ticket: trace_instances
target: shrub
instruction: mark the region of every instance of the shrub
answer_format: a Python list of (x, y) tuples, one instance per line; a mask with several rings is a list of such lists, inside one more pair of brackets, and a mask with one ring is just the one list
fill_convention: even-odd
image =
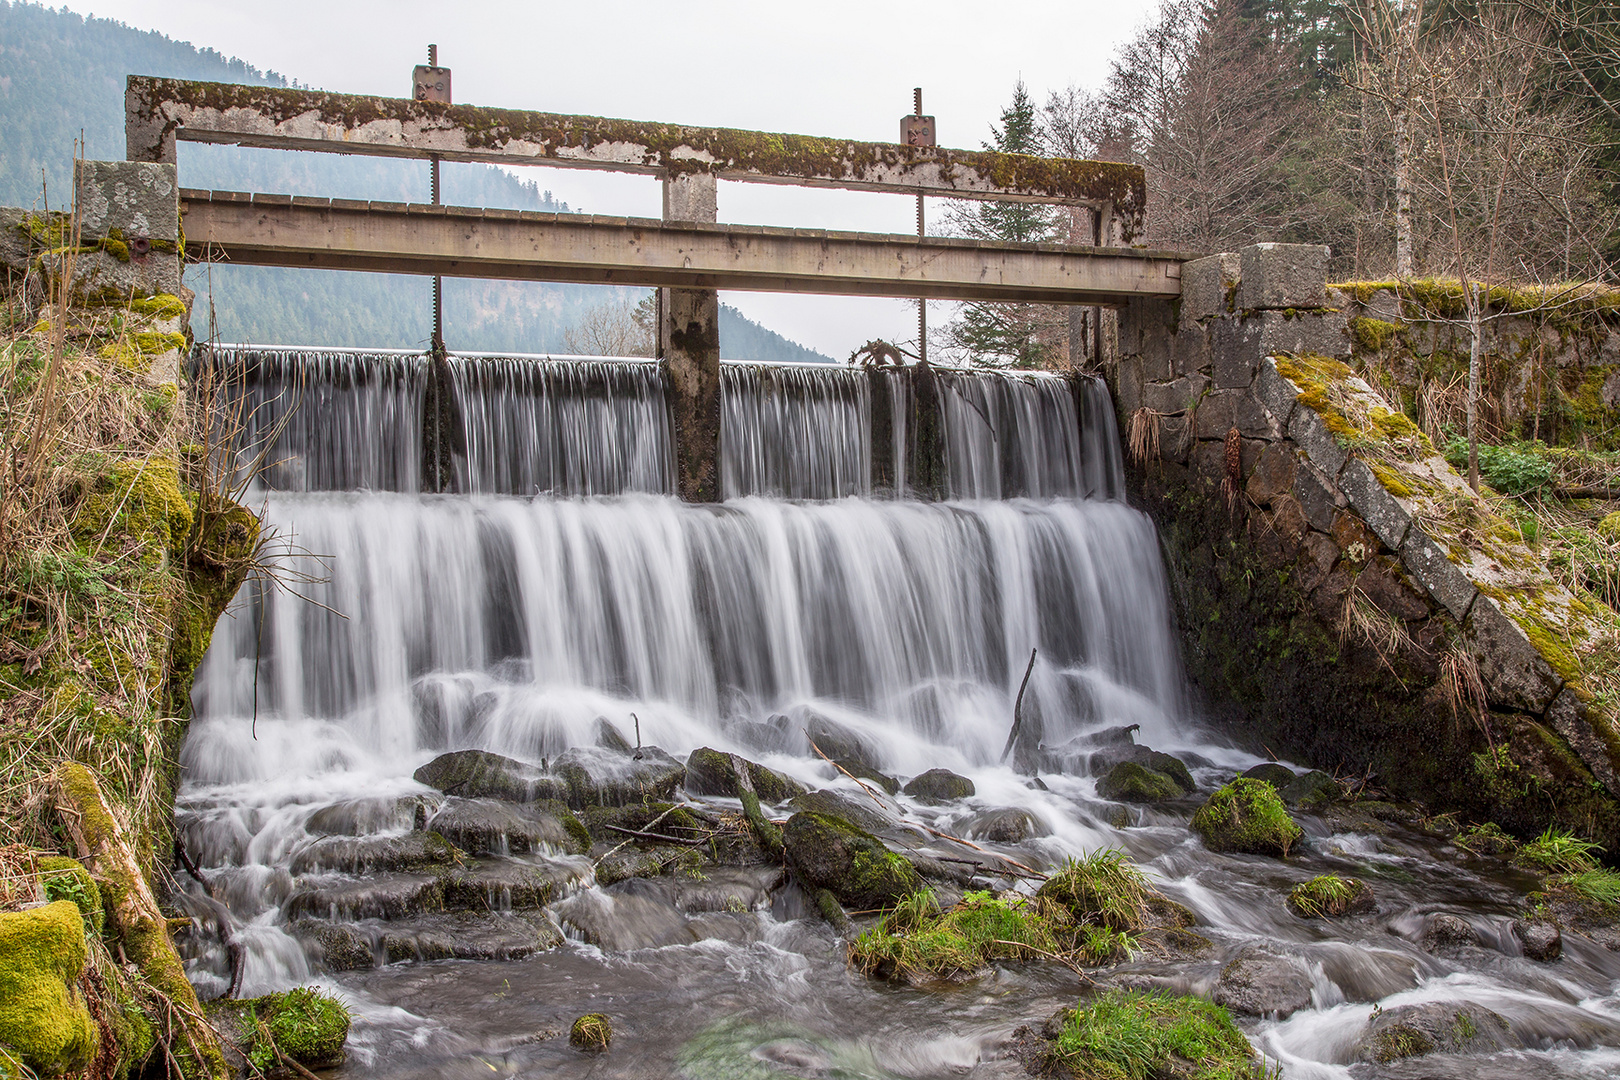
[(1055, 903), (1066, 909), (1077, 924), (1098, 925), (1124, 934), (1141, 931), (1146, 917), (1147, 899), (1153, 893), (1140, 869), (1119, 849), (1103, 849), (1079, 860), (1071, 859), (1036, 892), (1037, 898)]
[(1557, 831), (1550, 825), (1540, 836), (1521, 845), (1514, 861), (1543, 872), (1577, 875), (1598, 868), (1594, 854), (1603, 850), (1600, 845), (1577, 838), (1571, 833)]

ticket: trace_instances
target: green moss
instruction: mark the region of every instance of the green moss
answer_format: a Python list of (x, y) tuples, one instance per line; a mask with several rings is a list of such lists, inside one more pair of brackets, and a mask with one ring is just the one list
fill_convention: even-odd
[(1435, 1044), (1428, 1035), (1416, 1027), (1405, 1024), (1394, 1024), (1375, 1032), (1372, 1041), (1372, 1056), (1379, 1064), (1387, 1064), (1400, 1059), (1425, 1055), (1435, 1050)]
[(1098, 783), (1098, 795), (1105, 799), (1132, 802), (1157, 802), (1178, 797), (1182, 794), (1182, 787), (1177, 781), (1165, 774), (1133, 762), (1121, 762), (1113, 767)]
[(1607, 515), (1600, 520), (1595, 527), (1596, 533), (1601, 537), (1611, 542), (1620, 543), (1620, 510)]
[(985, 892), (968, 892), (961, 903), (946, 913), (940, 910), (931, 891), (924, 890), (906, 897), (873, 928), (862, 933), (849, 946), (849, 962), (865, 975), (914, 981), (929, 979), (957, 980), (976, 976), (993, 960), (1025, 961), (1051, 955), (1073, 953), (1085, 944), (1085, 936), (1061, 908), (1038, 900), (998, 899)]
[(1257, 1070), (1254, 1052), (1226, 1009), (1202, 999), (1163, 992), (1109, 991), (1083, 1004), (1068, 1018), (1050, 1050), (1049, 1062), (1076, 1076), (1106, 1080), (1151, 1080), (1172, 1075), (1180, 1080), (1253, 1080)]
[(104, 923), (104, 914), (99, 888), (84, 866), (76, 860), (65, 856), (45, 856), (36, 860), (36, 867), (46, 898), (51, 901), (71, 900), (80, 910), (90, 933), (100, 934)]
[(610, 1046), (613, 1034), (611, 1022), (606, 1015), (599, 1013), (591, 1013), (578, 1017), (571, 1026), (569, 1037), (570, 1045), (581, 1051), (594, 1052), (606, 1051)]
[(85, 1069), (97, 1046), (96, 1028), (76, 986), (89, 956), (80, 908), (70, 900), (63, 900), (22, 912), (0, 912), (0, 1043), (37, 1074), (52, 1075)]
[(1366, 902), (1367, 888), (1363, 882), (1352, 878), (1342, 878), (1335, 875), (1322, 875), (1296, 885), (1288, 893), (1287, 904), (1290, 909), (1305, 918), (1330, 918), (1344, 915)]
[(1285, 856), (1304, 833), (1290, 816), (1275, 789), (1262, 781), (1239, 777), (1215, 792), (1192, 819), (1191, 826), (1212, 850)]
[(1353, 342), (1357, 348), (1373, 352), (1382, 352), (1386, 346), (1396, 338), (1402, 328), (1396, 324), (1372, 318), (1357, 317), (1349, 320), (1349, 327)]
[(107, 544), (115, 553), (128, 544), (142, 552), (141, 561), (161, 560), (182, 554), (193, 520), (193, 509), (180, 489), (178, 467), (176, 461), (152, 458), (136, 463), (120, 461), (96, 479), (78, 499), (71, 525), (76, 540), (98, 546), (105, 535)]
[(311, 987), (301, 987), (282, 993), (275, 993), (251, 999), (219, 1000), (207, 1003), (205, 1009), (211, 1022), (240, 1048), (253, 1068), (264, 1074), (279, 1066), (276, 1049), (304, 1067), (329, 1068), (342, 1063), (352, 1014), (342, 1002)]

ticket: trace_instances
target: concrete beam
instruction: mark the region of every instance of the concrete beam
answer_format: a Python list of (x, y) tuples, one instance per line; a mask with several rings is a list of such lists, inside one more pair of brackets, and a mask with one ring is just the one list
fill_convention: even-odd
[(129, 160), (174, 163), (176, 140), (399, 157), (602, 169), (661, 176), (704, 171), (725, 179), (943, 197), (1083, 205), (1099, 209), (1111, 222), (1102, 239), (1131, 243), (1144, 229), (1145, 179), (1141, 166), (699, 127), (363, 96), (129, 75), (126, 93), (126, 141)]
[(187, 190), (181, 194), (188, 259), (211, 258), (251, 265), (296, 266), (413, 274), (690, 288), (1063, 304), (1118, 304), (1131, 297), (1178, 297), (1183, 253), (1038, 244), (997, 244), (972, 240), (787, 229), (607, 217)]

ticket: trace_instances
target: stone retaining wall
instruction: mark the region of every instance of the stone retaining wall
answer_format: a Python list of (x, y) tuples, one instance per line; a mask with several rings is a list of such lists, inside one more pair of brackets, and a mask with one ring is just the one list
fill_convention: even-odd
[(1613, 611), (1591, 608), (1554, 581), (1514, 528), (1463, 482), (1398, 406), (1392, 407), (1350, 368), (1353, 311), (1326, 282), (1327, 249), (1304, 245), (1259, 245), (1185, 264), (1181, 302), (1135, 302), (1121, 313), (1118, 358), (1110, 371), (1123, 428), (1135, 454), (1134, 492), (1160, 523), (1183, 620), (1189, 670), (1216, 720), (1256, 748), (1343, 773), (1372, 773), (1393, 792), (1529, 832), (1553, 821), (1620, 849), (1620, 741), (1615, 732), (1612, 664), (1620, 645)]

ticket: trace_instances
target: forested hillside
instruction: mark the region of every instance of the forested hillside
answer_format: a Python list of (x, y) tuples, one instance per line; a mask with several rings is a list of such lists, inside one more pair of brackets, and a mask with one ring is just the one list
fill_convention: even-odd
[[(271, 85), (298, 85), (284, 75), (122, 23), (34, 5), (0, 1), (0, 205), (66, 205), (74, 140), (83, 137), (85, 157), (116, 160), (124, 158), (123, 105), (125, 78), (130, 73)], [(286, 269), (216, 267), (189, 271), (185, 282), (199, 294), (197, 331), (204, 333), (210, 296), (218, 340), (341, 346), (419, 347), (430, 337), (430, 284), (423, 278)], [(185, 186), (398, 201), (428, 200), (427, 167), (424, 163), (181, 144), (179, 165)], [(595, 309), (643, 291), (586, 286), (452, 280), (445, 282), (445, 337), (452, 349), (537, 352), (566, 350), (566, 333)], [(454, 204), (566, 212), (570, 208), (534, 183), (489, 165), (445, 165), (444, 201)], [(724, 356), (785, 361), (829, 360), (722, 306), (721, 341)]]

